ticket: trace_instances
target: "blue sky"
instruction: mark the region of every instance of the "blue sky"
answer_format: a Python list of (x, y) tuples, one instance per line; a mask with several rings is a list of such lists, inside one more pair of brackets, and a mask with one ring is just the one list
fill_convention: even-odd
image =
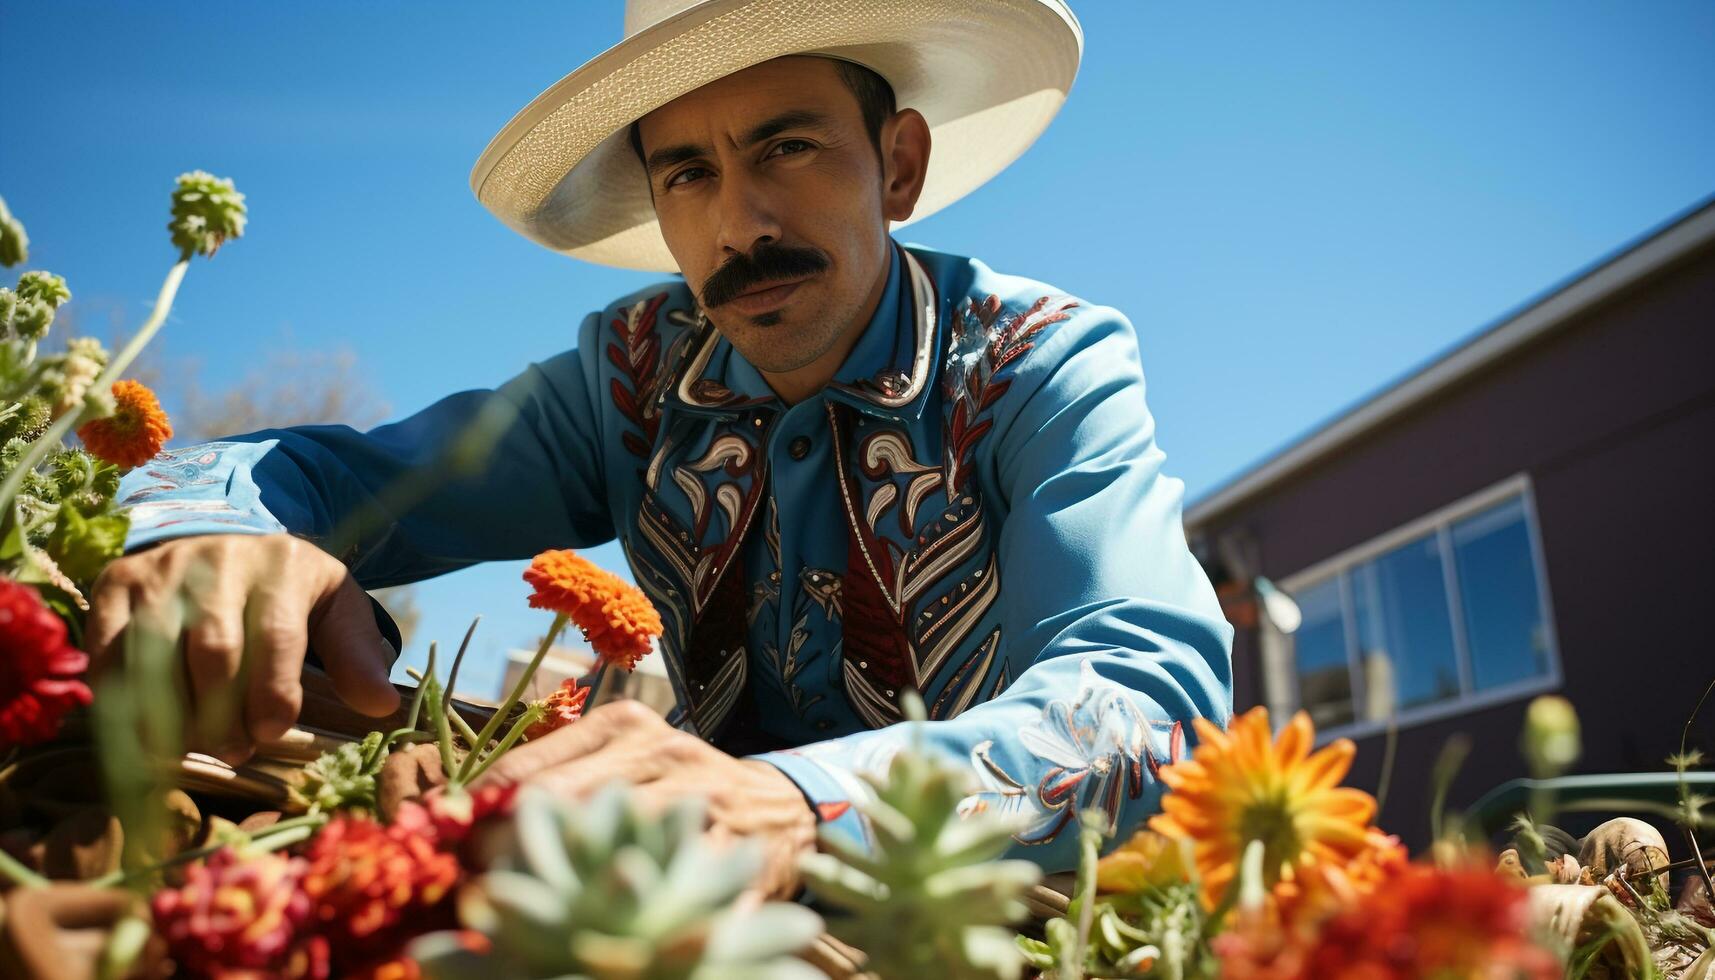
[[(1715, 192), (1715, 5), (1699, 2), (1184, 4), (1072, 0), (1086, 32), (1085, 61), (1069, 103), (1041, 141), (1001, 176), (954, 207), (899, 233), (900, 238), (971, 256), (1125, 311), (1138, 327), (1161, 444), (1192, 499), (1601, 255)], [(492, 134), (539, 91), (619, 38), (621, 7), (613, 2), (191, 4), (0, 2), (1, 194), (30, 227), (33, 266), (62, 273), (88, 315), (139, 323), (172, 257), (163, 228), (172, 177), (194, 167), (233, 177), (252, 205), (251, 233), (191, 274), (160, 345), (168, 358), (199, 357), (208, 386), (275, 349), (349, 348), (396, 416), (458, 389), (490, 386), (570, 344), (581, 315), (657, 277), (581, 264), (533, 246), (486, 215), (467, 190), (468, 170)], [(463, 572), (422, 586), (420, 639), (455, 643), (472, 614), (486, 614), (468, 670), (473, 690), (496, 683), (500, 650), (528, 642), (547, 622), (524, 605), (519, 563)], [(611, 546), (593, 554), (610, 568), (624, 567)]]

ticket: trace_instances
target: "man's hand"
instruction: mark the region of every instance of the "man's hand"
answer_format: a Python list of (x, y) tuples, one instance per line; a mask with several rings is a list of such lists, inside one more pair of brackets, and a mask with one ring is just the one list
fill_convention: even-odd
[(631, 784), (634, 799), (647, 811), (659, 811), (688, 796), (707, 801), (708, 835), (718, 841), (744, 837), (761, 840), (767, 862), (758, 888), (773, 897), (787, 897), (797, 888), (797, 857), (813, 847), (817, 822), (808, 802), (792, 780), (768, 763), (731, 757), (693, 735), (676, 730), (640, 702), (621, 699), (594, 709), (574, 724), (504, 754), (477, 784), (518, 782), (539, 786), (570, 800), (582, 800), (612, 781)]
[(300, 676), (308, 644), (312, 642), (339, 695), (355, 710), (377, 717), (397, 709), (399, 695), (387, 679), (392, 650), (379, 633), (367, 596), (339, 561), (307, 542), (288, 535), (201, 535), (169, 541), (110, 563), (93, 587), (84, 643), (96, 671), (118, 666), (127, 627), (180, 635), (191, 706), (187, 735), (195, 747), (234, 763), (250, 755), (256, 742), (280, 738), (296, 720), (303, 701)]

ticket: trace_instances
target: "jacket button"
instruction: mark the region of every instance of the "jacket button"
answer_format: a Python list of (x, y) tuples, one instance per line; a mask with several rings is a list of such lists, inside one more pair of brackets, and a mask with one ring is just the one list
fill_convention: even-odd
[(806, 437), (800, 436), (791, 440), (788, 446), (788, 453), (792, 459), (800, 461), (807, 457), (811, 448), (810, 440)]
[(827, 731), (833, 729), (833, 722), (827, 719), (822, 719), (815, 722), (814, 727), (816, 731)]

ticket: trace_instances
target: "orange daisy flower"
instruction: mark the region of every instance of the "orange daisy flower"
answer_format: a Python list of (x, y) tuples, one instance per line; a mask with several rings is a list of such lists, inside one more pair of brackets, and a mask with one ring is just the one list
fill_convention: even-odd
[(569, 617), (603, 661), (630, 670), (652, 649), (651, 640), (662, 633), (663, 627), (659, 614), (641, 591), (569, 549), (545, 551), (536, 556), (523, 578), (535, 588), (528, 601), (531, 607), (551, 610)]
[(1127, 894), (1168, 886), (1190, 880), (1188, 861), (1180, 839), (1171, 838), (1148, 829), (1139, 829), (1131, 839), (1097, 861), (1097, 891), (1103, 894)]
[(173, 429), (154, 392), (140, 382), (122, 379), (111, 386), (117, 409), (113, 415), (88, 421), (78, 428), (77, 434), (91, 453), (106, 462), (127, 469), (141, 465), (156, 455), (173, 433)]
[(1162, 813), (1150, 819), (1148, 827), (1167, 836), (1190, 838), (1206, 904), (1214, 906), (1232, 883), (1242, 853), (1251, 840), (1263, 841), (1265, 884), (1272, 889), (1280, 881), (1294, 879), (1299, 868), (1319, 862), (1345, 867), (1373, 845), (1369, 832), (1376, 801), (1366, 792), (1337, 785), (1347, 772), (1356, 749), (1350, 740), (1340, 739), (1311, 754), (1314, 731), (1306, 713), (1298, 712), (1275, 740), (1271, 740), (1267, 709), (1260, 706), (1235, 719), (1226, 733), (1202, 718), (1194, 722), (1201, 743), (1190, 760), (1162, 767), (1159, 778), (1171, 791), (1162, 798)]

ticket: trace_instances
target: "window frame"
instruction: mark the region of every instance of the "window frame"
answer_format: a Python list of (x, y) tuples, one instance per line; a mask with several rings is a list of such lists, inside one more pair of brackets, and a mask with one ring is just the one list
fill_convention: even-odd
[[(1338, 583), (1355, 721), (1317, 732), (1318, 743), (1339, 737), (1360, 738), (1463, 714), (1557, 689), (1564, 681), (1545, 556), (1533, 488), (1528, 474), (1520, 473), (1441, 507), (1418, 518), (1280, 579), (1277, 585), (1290, 596), (1333, 579)], [(1454, 697), (1394, 712), (1390, 718), (1365, 719), (1367, 700), (1366, 679), (1358, 661), (1357, 630), (1351, 570), (1415, 540), (1434, 537), (1441, 563), (1461, 692)], [(1475, 667), (1472, 662), (1452, 536), (1454, 523), (1514, 498), (1521, 502), (1536, 580), (1537, 599), (1546, 648), (1546, 673), (1486, 690), (1474, 690)], [(1259, 627), (1264, 698), (1274, 716), (1283, 720), (1301, 707), (1302, 700), (1291, 637), (1278, 631), (1266, 617), (1260, 617)]]

